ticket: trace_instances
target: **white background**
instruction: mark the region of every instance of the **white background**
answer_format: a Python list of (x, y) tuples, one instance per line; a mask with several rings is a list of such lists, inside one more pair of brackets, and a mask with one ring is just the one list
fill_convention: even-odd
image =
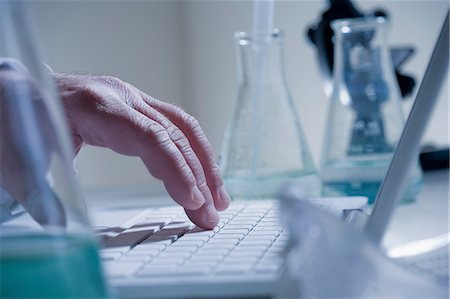
[[(43, 58), (55, 71), (97, 73), (114, 75), (136, 86), (154, 97), (179, 105), (198, 119), (217, 152), (219, 152), (224, 129), (230, 113), (235, 93), (236, 67), (233, 37), (234, 31), (249, 31), (251, 27), (252, 1), (125, 1), (121, 2), (99, 1), (92, 2), (78, 1), (40, 1), (29, 4), (35, 23)], [(314, 160), (318, 162), (324, 129), (328, 101), (324, 93), (314, 50), (305, 37), (306, 27), (317, 20), (325, 5), (325, 1), (275, 1), (275, 26), (286, 32), (284, 47), (286, 75)], [(416, 47), (416, 53), (403, 67), (404, 72), (413, 75), (420, 82), (448, 6), (448, 1), (358, 1), (358, 6), (366, 11), (381, 7), (388, 11), (391, 17), (390, 43), (395, 46), (410, 45)], [(151, 178), (138, 158), (120, 156), (107, 149), (84, 147), (76, 160), (81, 183), (85, 190), (133, 188), (142, 188), (150, 192), (161, 192), (162, 188), (160, 183)], [(448, 93), (446, 85), (441, 95), (425, 137), (424, 142), (448, 147)], [(409, 111), (411, 100), (404, 104), (405, 112)]]

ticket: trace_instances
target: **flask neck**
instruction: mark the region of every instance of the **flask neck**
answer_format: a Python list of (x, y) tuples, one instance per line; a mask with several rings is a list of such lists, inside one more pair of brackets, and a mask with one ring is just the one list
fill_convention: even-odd
[(265, 85), (282, 83), (284, 80), (284, 76), (282, 50), (282, 33), (276, 29), (273, 33), (269, 34), (253, 35), (242, 33), (237, 33), (235, 36), (236, 40), (238, 65), (238, 80), (239, 84), (252, 85), (263, 84)]

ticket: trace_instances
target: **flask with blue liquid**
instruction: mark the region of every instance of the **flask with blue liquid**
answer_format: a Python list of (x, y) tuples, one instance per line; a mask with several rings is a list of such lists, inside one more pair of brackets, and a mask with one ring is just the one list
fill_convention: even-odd
[[(321, 161), (321, 174), (324, 186), (324, 195), (360, 195), (369, 197), (369, 204), (374, 201), (402, 132), (405, 122), (400, 100), (400, 91), (394, 73), (386, 38), (387, 20), (381, 16), (377, 18), (361, 18), (336, 20), (331, 24), (335, 34), (334, 74), (332, 94)], [(415, 196), (420, 190), (422, 183), (422, 175), (417, 163), (409, 175), (404, 201), (413, 201)]]

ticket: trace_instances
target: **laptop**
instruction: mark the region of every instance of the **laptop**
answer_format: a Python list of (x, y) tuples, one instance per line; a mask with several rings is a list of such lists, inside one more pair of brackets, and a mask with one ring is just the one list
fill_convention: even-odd
[[(172, 206), (147, 209), (138, 213), (129, 210), (130, 218), (125, 219), (118, 225), (110, 225), (96, 229), (103, 241), (101, 253), (108, 281), (122, 298), (207, 297), (268, 297), (273, 295), (283, 266), (283, 254), (289, 238), (288, 233), (279, 223), (279, 208), (276, 200), (255, 200), (253, 201), (233, 201), (228, 210), (220, 213), (221, 220), (218, 226), (212, 230), (206, 231), (194, 226), (185, 215), (181, 207)], [(401, 193), (404, 179), (412, 162), (416, 160), (419, 150), (420, 141), (448, 69), (448, 13), (426, 72), (397, 148), (379, 192), (372, 212), (363, 226), (364, 231), (377, 246), (383, 237)], [(365, 204), (365, 199), (356, 199), (352, 202), (344, 198), (345, 205), (331, 208), (338, 212), (345, 209), (359, 209)], [(433, 243), (445, 246), (435, 246), (433, 253), (446, 253), (447, 271), (440, 271), (448, 276), (448, 237), (447, 242)], [(316, 199), (315, 205), (330, 208), (327, 200)], [(445, 257), (436, 259), (432, 255), (434, 261), (438, 260), (441, 267), (445, 261)], [(396, 257), (408, 264), (408, 259), (401, 259), (405, 256), (397, 255)], [(424, 259), (424, 265), (429, 264), (428, 254)]]

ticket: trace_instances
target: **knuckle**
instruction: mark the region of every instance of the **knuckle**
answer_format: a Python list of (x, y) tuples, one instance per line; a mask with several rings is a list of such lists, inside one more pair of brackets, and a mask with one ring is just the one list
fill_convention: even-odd
[(136, 102), (136, 98), (138, 98), (135, 94), (135, 92), (131, 89), (129, 84), (113, 76), (101, 76), (101, 79), (106, 86), (112, 89), (114, 94), (118, 95), (121, 100), (129, 106), (135, 109), (140, 105)]
[(101, 75), (100, 77), (99, 75), (99, 79), (108, 85), (113, 86), (111, 87), (123, 86), (124, 84), (125, 83), (118, 78), (113, 76), (107, 75)]
[(208, 185), (205, 179), (197, 179), (197, 187), (201, 190), (206, 190), (208, 187)]
[(185, 122), (188, 128), (194, 131), (202, 130), (200, 128), (200, 126), (198, 120), (194, 117), (190, 115), (186, 114), (188, 115), (185, 118)]
[(173, 129), (174, 126), (168, 119), (162, 116), (158, 115), (155, 116), (157, 116), (156, 121), (169, 132), (173, 131), (174, 127)]
[(160, 125), (156, 123), (153, 124), (149, 126), (149, 128), (151, 131), (151, 133), (158, 144), (166, 144), (170, 143), (171, 140), (169, 135), (165, 128)]
[(197, 119), (191, 115), (187, 113), (182, 109), (176, 106), (174, 106), (175, 112), (177, 116), (177, 118), (181, 119), (181, 120), (183, 124), (186, 129), (195, 130), (196, 130), (200, 129), (200, 125)]
[(171, 140), (175, 143), (181, 147), (185, 148), (185, 147), (189, 146), (189, 142), (184, 134), (179, 128), (173, 126), (168, 130)]

